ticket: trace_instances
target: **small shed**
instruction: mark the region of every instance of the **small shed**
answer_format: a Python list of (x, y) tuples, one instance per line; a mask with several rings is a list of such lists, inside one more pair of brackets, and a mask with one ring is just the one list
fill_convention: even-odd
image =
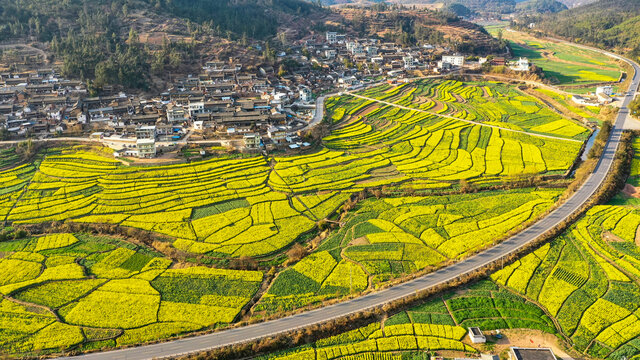
[(476, 344), (481, 343), (485, 343), (486, 341), (486, 337), (478, 327), (470, 327), (469, 330), (469, 336), (472, 343)]

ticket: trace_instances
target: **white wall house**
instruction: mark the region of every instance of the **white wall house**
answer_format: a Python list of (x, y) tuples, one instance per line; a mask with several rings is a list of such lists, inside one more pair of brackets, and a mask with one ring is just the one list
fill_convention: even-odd
[(470, 327), (468, 332), (470, 340), (475, 344), (480, 343), (485, 343), (486, 341), (486, 337), (478, 327)]
[(337, 42), (337, 33), (335, 32), (327, 32), (326, 35), (326, 40), (329, 44), (333, 44)]
[(450, 55), (446, 55), (442, 57), (442, 62), (451, 64), (452, 66), (456, 66), (460, 67), (464, 66), (464, 56), (458, 55), (454, 55), (448, 56)]
[(611, 85), (608, 85), (604, 86), (600, 86), (596, 88), (596, 94), (604, 94), (608, 96), (612, 96), (613, 94), (613, 88)]
[(524, 72), (528, 72), (530, 69), (530, 64), (528, 58), (524, 57), (525, 58), (521, 57), (519, 60), (511, 64), (510, 69), (516, 71)]

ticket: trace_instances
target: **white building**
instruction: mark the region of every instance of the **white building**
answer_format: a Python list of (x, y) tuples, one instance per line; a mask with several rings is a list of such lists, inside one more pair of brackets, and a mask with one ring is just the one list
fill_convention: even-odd
[(583, 106), (597, 106), (601, 105), (597, 102), (593, 101), (591, 101), (579, 95), (573, 95), (572, 97), (572, 101), (577, 104)]
[(196, 114), (200, 114), (205, 112), (204, 102), (192, 102), (194, 103), (189, 103), (188, 109), (190, 117), (194, 118)]
[(354, 76), (348, 76), (338, 79), (338, 83), (345, 87), (349, 87), (351, 86), (358, 85), (359, 83), (358, 79)]
[(261, 139), (260, 135), (256, 133), (245, 133), (243, 137), (245, 148), (250, 149), (256, 149), (260, 147)]
[(300, 86), (299, 90), (300, 100), (303, 102), (311, 102), (313, 99), (312, 92), (308, 87), (304, 86)]
[(136, 143), (138, 155), (137, 156), (141, 158), (151, 158), (156, 156), (156, 148), (155, 139), (137, 139)]
[(481, 343), (485, 343), (486, 341), (486, 337), (478, 327), (470, 327), (468, 332), (470, 339), (474, 344)]
[(333, 44), (337, 42), (337, 33), (335, 32), (326, 32), (326, 40), (329, 44)]
[(404, 68), (407, 69), (413, 69), (415, 65), (414, 64), (414, 58), (410, 55), (408, 55), (403, 57)]
[(155, 142), (156, 134), (156, 126), (139, 126), (135, 131), (137, 140), (138, 139), (153, 139)]
[(448, 56), (450, 55), (446, 55), (442, 57), (442, 62), (452, 64), (450, 65), (460, 67), (464, 66), (464, 56), (458, 55), (454, 55)]
[(529, 60), (525, 57), (526, 58), (521, 57), (518, 61), (513, 63), (510, 67), (511, 70), (523, 72), (528, 72), (530, 69), (530, 65)]
[(281, 128), (273, 126), (268, 128), (267, 132), (269, 137), (274, 143), (279, 144), (283, 143), (287, 141), (286, 139), (287, 135), (285, 130)]
[(337, 51), (334, 49), (326, 49), (324, 53), (326, 59), (332, 59), (336, 57), (337, 55)]
[(613, 88), (611, 85), (608, 85), (604, 86), (600, 86), (596, 88), (596, 94), (603, 94), (608, 96), (612, 96), (613, 94)]
[(372, 57), (371, 59), (371, 63), (377, 64), (379, 65), (383, 63), (384, 62), (384, 58), (382, 57)]
[(184, 108), (180, 106), (172, 106), (167, 109), (167, 120), (169, 123), (182, 122), (187, 121), (187, 114)]
[(453, 66), (451, 63), (442, 61), (438, 61), (436, 70), (441, 71), (441, 70), (446, 71), (451, 70)]

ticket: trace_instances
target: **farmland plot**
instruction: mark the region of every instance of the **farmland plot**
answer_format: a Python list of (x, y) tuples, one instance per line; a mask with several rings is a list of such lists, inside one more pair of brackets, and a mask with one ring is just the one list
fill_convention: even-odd
[[(452, 80), (443, 80), (424, 79), (401, 85), (389, 90), (380, 91), (376, 88), (360, 91), (359, 95), (419, 110), (427, 111), (514, 130), (520, 130), (582, 140), (588, 135), (587, 129), (580, 124), (565, 118), (550, 109), (536, 98), (512, 86), (501, 83), (491, 82), (463, 82)], [(548, 124), (554, 124), (551, 128)]]
[(344, 225), (332, 234), (309, 256), (280, 272), (254, 310), (261, 314), (289, 310), (320, 302), (327, 299), (360, 292), (370, 287), (374, 287), (391, 279), (425, 269), (435, 269), (448, 260), (457, 260), (504, 237), (507, 233), (528, 220), (533, 219), (552, 205), (561, 192), (556, 190), (545, 190), (535, 191), (527, 189), (516, 191), (444, 196), (418, 197), (402, 197), (365, 200), (345, 221)]
[(52, 234), (39, 237), (0, 243), (0, 252), (5, 255), (0, 260), (0, 293), (4, 296), (0, 304), (0, 327), (3, 337), (0, 343), (0, 351), (8, 353), (46, 353), (71, 348), (88, 349), (131, 344), (160, 339), (168, 336), (233, 322), (240, 310), (254, 295), (263, 279), (262, 272), (215, 269), (197, 266), (181, 269), (170, 268), (172, 261), (144, 248), (113, 239), (75, 234)]
[(456, 293), (437, 298), (386, 319), (383, 324), (375, 323), (330, 337), (319, 340), (313, 344), (260, 357), (257, 359), (264, 360), (291, 359), (335, 359), (345, 357), (349, 359), (389, 359), (404, 352), (421, 351), (445, 351), (470, 354), (479, 353), (479, 350), (464, 342), (468, 326), (478, 326), (485, 330), (531, 328), (554, 334), (556, 330), (551, 320), (539, 307), (519, 296), (500, 288), (490, 281), (482, 281)]
[(601, 205), (593, 208), (563, 235), (547, 245), (491, 276), (499, 283), (503, 284), (540, 303), (558, 322), (563, 333), (569, 336), (576, 349), (593, 357), (618, 359), (622, 356), (631, 356), (640, 352), (637, 346), (640, 333), (640, 321), (637, 315), (640, 308), (640, 287), (637, 282), (640, 277), (640, 254), (636, 245), (636, 234), (640, 221), (640, 212), (635, 209), (621, 206)]

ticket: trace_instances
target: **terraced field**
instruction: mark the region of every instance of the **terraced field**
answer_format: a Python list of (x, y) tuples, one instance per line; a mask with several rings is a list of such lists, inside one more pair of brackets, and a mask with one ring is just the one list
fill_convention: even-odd
[(60, 349), (75, 348), (86, 350), (137, 343), (156, 339), (179, 333), (232, 322), (241, 309), (254, 295), (263, 279), (263, 274), (258, 271), (241, 271), (201, 267), (169, 268), (173, 262), (146, 248), (109, 238), (62, 233), (0, 243), (0, 293), (4, 296), (0, 303), (0, 350), (9, 353), (28, 353), (42, 351), (54, 352)]
[[(560, 191), (523, 189), (509, 192), (486, 192), (462, 195), (369, 199), (363, 202), (340, 230), (332, 234), (312, 253), (291, 266), (280, 266), (274, 281), (262, 275), (265, 271), (231, 270), (179, 264), (146, 247), (111, 238), (79, 234), (57, 233), (19, 240), (0, 242), (0, 294), (4, 295), (0, 307), (0, 330), (7, 335), (0, 343), (0, 350), (11, 353), (36, 354), (69, 349), (85, 350), (144, 342), (201, 329), (223, 326), (237, 320), (241, 311), (252, 299), (260, 287), (269, 287), (250, 311), (254, 318), (317, 304), (327, 299), (336, 298), (374, 288), (388, 280), (418, 271), (436, 268), (500, 239), (510, 230), (533, 218), (553, 204)], [(448, 342), (432, 339), (446, 348), (460, 346), (458, 335)]]
[(550, 318), (536, 305), (488, 281), (483, 281), (454, 293), (448, 294), (390, 317), (382, 323), (376, 323), (331, 337), (320, 340), (310, 345), (261, 357), (258, 360), (331, 359), (369, 360), (380, 359), (404, 359), (400, 354), (422, 351), (456, 353), (462, 353), (478, 356), (482, 349), (470, 343), (465, 337), (469, 326), (478, 326), (485, 330), (531, 328), (554, 334), (556, 330)]
[(324, 300), (373, 288), (391, 279), (422, 270), (434, 269), (446, 263), (466, 256), (494, 242), (527, 221), (536, 217), (554, 203), (561, 191), (524, 189), (504, 192), (485, 192), (477, 194), (421, 197), (417, 196), (366, 200), (346, 219), (340, 229), (329, 235), (316, 251), (293, 266), (279, 273), (268, 291), (254, 309), (257, 317), (318, 303)]
[[(462, 179), (480, 188), (538, 175), (560, 175), (570, 170), (588, 130), (545, 109), (541, 102), (503, 84), (463, 84), (455, 82), (420, 82), (394, 88), (380, 87), (364, 93), (400, 106), (348, 96), (328, 99), (327, 108), (332, 128), (321, 149), (295, 156), (224, 157), (170, 166), (127, 166), (88, 146), (45, 149), (34, 163), (19, 165), (14, 153), (3, 153), (9, 167), (0, 172), (0, 218), (8, 228), (49, 223), (101, 224), (142, 230), (163, 236), (153, 240), (152, 245), (175, 258), (170, 259), (149, 247), (82, 233), (39, 235), (0, 243), (0, 291), (4, 296), (0, 308), (0, 351), (32, 355), (70, 349), (83, 350), (137, 343), (279, 313), (373, 289), (385, 282), (418, 271), (427, 272), (464, 257), (503, 238), (510, 231), (537, 217), (556, 201), (562, 190), (548, 188), (442, 195), (440, 190), (458, 191)], [(457, 324), (466, 321), (455, 317), (448, 329), (411, 326), (416, 346), (464, 349)], [(285, 254), (296, 241), (306, 245), (318, 236), (299, 261), (287, 262)], [(399, 339), (387, 340), (370, 332), (361, 340), (393, 346)], [(249, 264), (253, 270), (228, 270), (229, 264)], [(427, 96), (434, 104), (430, 111), (424, 110)], [(321, 232), (327, 224), (334, 224), (335, 229)], [(367, 199), (362, 194), (385, 194)], [(222, 269), (202, 266), (214, 264)]]
[[(385, 320), (383, 324), (376, 323), (322, 340), (310, 345), (264, 356), (260, 359), (336, 359), (346, 355), (351, 359), (403, 359), (423, 351), (435, 352), (439, 354), (470, 354), (478, 351), (463, 333), (470, 326), (477, 326), (486, 331), (497, 329), (533, 329), (564, 337), (577, 352), (595, 358), (618, 360), (636, 358), (640, 353), (640, 204), (636, 197), (630, 197), (627, 189), (612, 200), (610, 204), (595, 206), (562, 235), (465, 290), (459, 290), (429, 299), (426, 303), (399, 313)], [(635, 139), (634, 146), (636, 150), (628, 183), (637, 185), (640, 178), (640, 139)], [(437, 339), (424, 340), (422, 331), (426, 326)], [(433, 332), (451, 325), (451, 332)], [(388, 340), (380, 341), (381, 334)]]
[[(305, 155), (267, 159), (260, 157), (215, 159), (188, 164), (150, 167), (123, 166), (120, 162), (91, 152), (61, 149), (50, 151), (41, 163), (21, 166), (0, 172), (4, 185), (0, 193), (0, 217), (8, 223), (16, 224), (67, 221), (79, 223), (107, 223), (143, 229), (175, 238), (174, 246), (183, 251), (220, 257), (261, 257), (281, 251), (303, 234), (313, 229), (316, 222), (330, 215), (355, 192), (368, 188), (390, 186), (400, 189), (422, 190), (455, 187), (460, 179), (482, 184), (500, 183), (514, 178), (536, 174), (562, 174), (572, 166), (581, 146), (580, 141), (551, 137), (543, 137), (401, 109), (346, 96), (329, 100), (328, 109), (336, 124), (335, 130), (324, 139), (325, 149)], [(530, 128), (582, 139), (589, 132), (583, 127), (557, 116), (533, 121)], [(463, 86), (459, 83), (443, 82), (437, 91), (452, 98), (475, 92), (479, 107), (481, 91), (499, 95), (504, 86), (496, 84), (481, 89), (476, 85)], [(495, 104), (494, 109), (504, 109), (503, 116), (514, 119), (523, 117), (501, 100)], [(391, 90), (374, 89), (380, 94), (398, 93), (399, 104), (413, 101), (397, 89)], [(532, 97), (528, 107), (541, 118), (547, 114)], [(410, 92), (426, 91), (422, 83), (416, 83)], [(526, 120), (503, 123), (520, 127)], [(464, 110), (473, 105), (464, 103)]]
[[(446, 81), (429, 79), (425, 79), (395, 86), (381, 86), (358, 92), (357, 95), (415, 109), (453, 117), (508, 129), (582, 140), (590, 133), (582, 125), (564, 118), (550, 109), (534, 97), (523, 92), (512, 86), (494, 82), (463, 82), (451, 80)], [(378, 115), (377, 111), (368, 115)]]
[[(638, 229), (640, 225), (640, 211), (636, 199), (622, 194), (614, 199), (611, 204), (594, 207), (562, 236), (510, 266), (492, 276), (495, 281), (505, 285), (531, 299), (536, 300), (545, 307), (549, 314), (556, 318), (564, 334), (569, 337), (577, 350), (594, 357), (615, 359), (630, 358), (640, 353), (640, 321), (637, 315), (640, 307), (640, 253), (638, 246)], [(640, 156), (636, 155), (632, 168), (637, 169), (640, 163)], [(638, 175), (636, 170), (629, 181), (636, 184)]]

